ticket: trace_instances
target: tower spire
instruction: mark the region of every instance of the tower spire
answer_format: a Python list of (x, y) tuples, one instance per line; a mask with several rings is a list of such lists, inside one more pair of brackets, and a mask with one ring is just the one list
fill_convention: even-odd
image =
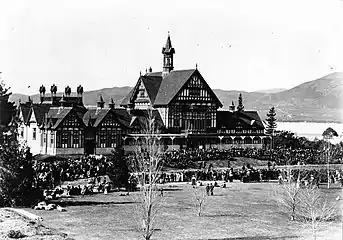
[(173, 64), (173, 55), (176, 54), (171, 42), (169, 30), (168, 32), (168, 35), (165, 47), (162, 48), (163, 60), (163, 71), (162, 75), (163, 79), (165, 77), (174, 69)]

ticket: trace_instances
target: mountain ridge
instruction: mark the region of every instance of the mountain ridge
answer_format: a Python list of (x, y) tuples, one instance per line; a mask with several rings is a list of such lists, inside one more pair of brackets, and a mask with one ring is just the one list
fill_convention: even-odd
[[(343, 122), (342, 116), (343, 112), (342, 106), (343, 94), (343, 72), (335, 72), (320, 78), (302, 83), (290, 89), (279, 92), (262, 92), (258, 91), (252, 92), (233, 90), (212, 89), (216, 94), (223, 105), (223, 109), (228, 109), (233, 100), (237, 106), (239, 92), (242, 93), (244, 106), (246, 110), (255, 110), (259, 112), (261, 118), (265, 119), (267, 113), (272, 106), (276, 107), (278, 121), (290, 121), (329, 122)], [(97, 97), (101, 93), (105, 102), (108, 103), (111, 97), (118, 106), (123, 99), (133, 87), (125, 86), (123, 87), (104, 88), (97, 90), (93, 90), (84, 92), (84, 103), (87, 107), (96, 105)], [(9, 99), (17, 104), (19, 100), (26, 101), (28, 95), (13, 93)], [(39, 93), (31, 96), (34, 102), (39, 102)]]

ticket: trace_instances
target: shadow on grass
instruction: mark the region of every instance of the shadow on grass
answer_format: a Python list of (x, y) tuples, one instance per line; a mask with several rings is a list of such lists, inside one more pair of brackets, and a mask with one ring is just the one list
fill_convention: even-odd
[(120, 202), (116, 201), (109, 201), (105, 202), (97, 201), (57, 201), (59, 202), (54, 202), (54, 203), (59, 205), (63, 207), (70, 206), (86, 206), (103, 205), (118, 205), (129, 204), (133, 204), (136, 202), (130, 201), (124, 201)]
[(214, 217), (247, 217), (241, 214), (234, 214), (226, 213), (228, 214), (222, 213), (218, 213), (220, 214), (207, 214), (202, 216), (205, 217), (211, 217), (209, 218)]
[(252, 237), (252, 236), (250, 237), (241, 237), (225, 238), (221, 238), (205, 239), (208, 240), (272, 240), (295, 239), (299, 238), (299, 236), (282, 236), (278, 237), (272, 236), (256, 236)]
[(183, 191), (183, 189), (179, 188), (163, 188), (162, 186), (163, 191), (167, 192), (168, 191), (173, 191), (171, 192), (178, 191)]

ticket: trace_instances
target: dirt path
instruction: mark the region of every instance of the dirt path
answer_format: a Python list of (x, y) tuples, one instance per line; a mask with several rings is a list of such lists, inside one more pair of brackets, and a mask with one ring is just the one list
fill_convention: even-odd
[(9, 237), (10, 232), (11, 230), (16, 231), (16, 234), (23, 234), (23, 237), (19, 239), (30, 240), (68, 240), (66, 239), (72, 240), (72, 238), (68, 238), (66, 234), (58, 232), (56, 230), (48, 228), (44, 226), (44, 222), (30, 220), (12, 211), (5, 209), (0, 208), (0, 239), (15, 239)]

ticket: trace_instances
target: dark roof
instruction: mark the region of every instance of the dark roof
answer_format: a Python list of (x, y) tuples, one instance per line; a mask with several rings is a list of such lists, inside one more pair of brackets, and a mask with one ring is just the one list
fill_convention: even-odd
[(264, 128), (264, 126), (260, 118), (258, 113), (256, 112), (258, 111), (243, 111), (241, 112), (237, 112), (238, 115), (242, 120), (251, 122), (251, 120), (255, 120), (255, 122), (258, 127)]
[(48, 123), (48, 127), (50, 127), (54, 129), (58, 127), (59, 125), (63, 120), (69, 113), (72, 109), (72, 107), (63, 107), (65, 108), (57, 107), (51, 107), (47, 115)]
[(122, 101), (120, 105), (123, 106), (127, 106), (130, 102), (131, 97), (134, 93), (136, 89), (137, 88), (134, 88), (130, 90), (130, 91)]
[(34, 113), (36, 118), (37, 124), (39, 126), (43, 124), (44, 118), (46, 113), (48, 113), (51, 106), (50, 104), (33, 104), (32, 107)]
[(154, 102), (154, 105), (164, 105), (168, 104), (184, 85), (196, 70), (194, 69), (191, 69), (187, 70), (180, 70), (172, 71), (164, 78), (163, 79), (160, 85), (160, 87)]
[(113, 109), (113, 111), (116, 115), (120, 123), (121, 122), (124, 126), (129, 127), (130, 127), (130, 124), (132, 116), (130, 115), (126, 109), (120, 108), (117, 108)]
[(160, 76), (142, 76), (141, 78), (148, 94), (151, 102), (153, 103), (154, 102), (160, 87), (162, 81), (162, 77)]
[[(142, 81), (148, 93), (150, 100), (153, 105), (167, 105), (175, 96), (182, 88), (194, 73), (201, 75), (197, 69), (191, 69), (187, 70), (178, 70), (172, 71), (164, 78), (162, 78), (162, 72), (158, 72), (148, 73), (143, 76), (140, 76), (135, 86), (124, 99), (121, 104), (121, 106), (126, 106), (133, 100), (132, 98), (136, 92), (138, 88), (141, 81)], [(223, 105), (212, 90), (212, 94), (215, 100), (216, 99), (220, 106)], [(204, 81), (208, 87), (206, 81)]]
[(262, 122), (257, 112), (255, 111), (243, 111), (241, 112), (237, 111), (233, 112), (227, 111), (217, 111), (217, 128), (221, 128), (223, 126), (227, 128), (228, 129), (235, 129), (239, 123), (242, 127), (243, 128), (247, 128), (256, 127), (259, 129), (264, 129), (263, 123)]
[(144, 131), (144, 127), (145, 127), (147, 122), (145, 121), (150, 117), (149, 115), (151, 114), (151, 117), (155, 119), (158, 123), (159, 124), (159, 128), (162, 128), (163, 126), (163, 121), (158, 110), (152, 110), (150, 113), (150, 110), (144, 109), (136, 109), (138, 110), (133, 110), (130, 112), (131, 118), (130, 125), (131, 127), (135, 125), (138, 126), (140, 126)]
[(111, 109), (109, 108), (89, 108), (87, 112), (84, 114), (83, 119), (84, 122), (86, 126), (90, 126), (97, 127), (101, 122), (107, 115)]
[(19, 111), (21, 111), (22, 112), (23, 120), (24, 123), (27, 123), (29, 114), (30, 113), (31, 105), (31, 104), (24, 103), (20, 103), (19, 107)]

